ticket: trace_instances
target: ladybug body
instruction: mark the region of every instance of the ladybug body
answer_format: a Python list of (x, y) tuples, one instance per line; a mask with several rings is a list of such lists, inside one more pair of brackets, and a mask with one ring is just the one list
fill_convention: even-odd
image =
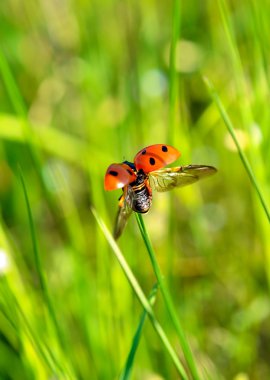
[(151, 189), (148, 183), (147, 175), (141, 169), (136, 173), (137, 177), (136, 180), (129, 185), (127, 191), (127, 197), (130, 201), (131, 207), (133, 211), (140, 213), (145, 213), (149, 211), (152, 201), (152, 194)]
[(163, 168), (167, 165), (173, 162), (180, 156), (180, 152), (172, 146), (161, 144), (156, 144), (147, 147), (138, 152), (134, 159), (134, 163), (127, 161), (117, 164), (110, 164), (105, 175), (104, 186), (106, 190), (114, 190), (118, 188), (122, 189), (123, 193), (119, 200), (119, 205), (114, 232), (114, 237), (118, 238), (121, 234), (132, 211), (139, 213), (147, 213), (151, 207), (152, 199), (152, 190), (163, 192), (170, 190), (176, 187), (181, 187), (195, 182), (200, 179), (213, 174), (217, 171), (214, 167), (203, 165), (190, 165), (171, 168)]

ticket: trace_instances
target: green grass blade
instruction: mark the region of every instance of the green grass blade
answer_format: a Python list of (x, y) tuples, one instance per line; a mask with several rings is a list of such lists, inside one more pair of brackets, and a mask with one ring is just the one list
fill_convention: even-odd
[(17, 86), (15, 82), (6, 59), (5, 58), (3, 52), (1, 52), (0, 55), (0, 70), (2, 74), (2, 78), (4, 82), (6, 88), (11, 101), (17, 114), (21, 116), (22, 118), (26, 118), (26, 110), (25, 105), (23, 101)]
[[(139, 344), (143, 329), (144, 324), (147, 314), (145, 310), (144, 310), (142, 314), (137, 328), (133, 339), (132, 345), (123, 370), (119, 378), (119, 380), (126, 380), (130, 379), (132, 369), (136, 352)], [(152, 289), (151, 291), (148, 299), (151, 305), (153, 305), (155, 301), (158, 288), (157, 284), (155, 284)]]
[(172, 33), (170, 52), (170, 77), (169, 100), (169, 118), (168, 141), (169, 145), (173, 143), (173, 139), (176, 123), (177, 118), (178, 100), (178, 84), (176, 66), (176, 56), (177, 44), (179, 40), (180, 29), (181, 21), (181, 14), (180, 1), (175, 0), (173, 8)]
[[(28, 150), (29, 154), (31, 158), (37, 175), (46, 199), (50, 208), (52, 212), (57, 219), (58, 216), (57, 209), (57, 205), (54, 198), (49, 190), (48, 185), (45, 179), (43, 169), (43, 160), (42, 153), (38, 146), (37, 139), (38, 141), (38, 135), (29, 121), (27, 111), (24, 100), (19, 88), (13, 75), (12, 71), (4, 54), (0, 50), (0, 71), (4, 79), (4, 83), (11, 102), (15, 111), (20, 118), (19, 122), (21, 123), (22, 136), (24, 139), (25, 145)], [(66, 227), (64, 224), (64, 228)]]
[(46, 346), (43, 340), (39, 339), (39, 337), (37, 333), (29, 321), (27, 316), (11, 288), (5, 278), (2, 278), (0, 285), (0, 295), (1, 300), (4, 304), (0, 311), (12, 327), (14, 332), (23, 346), (23, 341), (28, 339), (31, 343), (36, 352), (41, 360), (48, 369), (50, 371), (54, 374), (58, 374), (59, 376), (64, 373), (63, 368), (59, 362), (55, 358), (50, 347)]
[(9, 96), (11, 102), (16, 113), (21, 119), (21, 123), (23, 134), (28, 144), (29, 150), (36, 165), (39, 164), (39, 160), (40, 160), (38, 152), (34, 147), (35, 134), (34, 134), (29, 122), (27, 118), (27, 112), (25, 103), (23, 98), (21, 94), (7, 60), (3, 52), (0, 52), (0, 69), (6, 90)]
[(245, 78), (243, 66), (237, 43), (233, 26), (231, 21), (229, 9), (228, 2), (224, 0), (218, 0), (218, 4), (226, 37), (227, 39), (230, 56), (231, 61), (234, 73), (234, 81), (236, 85), (238, 95), (240, 96), (240, 100), (239, 104), (241, 111), (241, 115), (243, 119), (244, 125), (248, 125), (250, 120), (252, 120), (251, 111), (247, 94), (248, 94), (247, 87), (246, 89), (247, 84)]
[(172, 360), (178, 372), (182, 379), (187, 380), (188, 378), (187, 374), (184, 368), (176, 354), (167, 337), (161, 325), (157, 320), (151, 305), (147, 299), (138, 282), (136, 278), (130, 268), (117, 244), (106, 226), (93, 207), (91, 210), (99, 226), (112, 249), (123, 271), (133, 290), (139, 301), (145, 310), (152, 324), (152, 325)]
[[(54, 127), (47, 125), (39, 129), (38, 138), (33, 141), (35, 149), (51, 155), (76, 165), (86, 170), (89, 164), (88, 163), (87, 158), (89, 154), (89, 147), (85, 141), (75, 136), (70, 136), (69, 134)], [(27, 142), (23, 129), (23, 119), (16, 116), (3, 113), (0, 112), (0, 137), (2, 141), (16, 142), (25, 145)], [(93, 152), (94, 156), (98, 154), (98, 152)], [(31, 128), (37, 128), (34, 124)], [(103, 155), (107, 155), (105, 151)], [(64, 145), (65, 149), (62, 149)]]
[(212, 83), (206, 78), (204, 78), (206, 84), (209, 90), (211, 96), (218, 109), (225, 124), (237, 148), (239, 156), (248, 175), (251, 182), (255, 189), (267, 218), (270, 223), (270, 212), (269, 210), (261, 188), (258, 182), (249, 162), (246, 156), (239, 143), (236, 135), (234, 129), (233, 125), (215, 89)]
[(136, 217), (139, 228), (147, 249), (155, 274), (163, 296), (166, 307), (176, 330), (178, 337), (180, 343), (186, 360), (189, 366), (190, 371), (194, 379), (199, 380), (200, 378), (192, 353), (184, 333), (183, 329), (181, 325), (170, 294), (168, 289), (166, 285), (158, 263), (156, 257), (155, 253), (153, 248), (144, 223), (142, 215), (136, 212)]
[(63, 334), (62, 334), (58, 323), (53, 305), (51, 299), (48, 288), (39, 251), (35, 228), (31, 208), (27, 190), (25, 182), (21, 168), (19, 174), (23, 190), (27, 211), (29, 222), (31, 236), (35, 263), (36, 268), (43, 296), (45, 302), (52, 322), (54, 326), (57, 337), (59, 342), (62, 347), (64, 346)]

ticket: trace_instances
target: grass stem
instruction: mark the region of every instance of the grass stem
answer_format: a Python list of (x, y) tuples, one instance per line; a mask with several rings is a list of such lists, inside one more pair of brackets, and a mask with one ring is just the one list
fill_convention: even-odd
[(157, 259), (145, 226), (142, 215), (136, 212), (136, 217), (139, 228), (147, 249), (160, 289), (164, 299), (165, 304), (167, 308), (168, 312), (176, 330), (178, 337), (180, 343), (186, 360), (189, 366), (190, 371), (192, 375), (195, 380), (199, 380), (200, 378), (192, 353), (179, 320), (178, 316), (169, 291), (165, 283), (165, 281), (160, 269)]
[(104, 235), (112, 249), (121, 267), (133, 290), (139, 301), (145, 310), (152, 324), (152, 325), (172, 360), (179, 374), (183, 380), (187, 380), (188, 378), (187, 374), (177, 355), (174, 350), (169, 341), (165, 332), (160, 324), (157, 320), (151, 305), (149, 301), (142, 290), (137, 280), (124, 257), (116, 242), (113, 238), (107, 227), (99, 216), (94, 208), (90, 208), (96, 220)]
[(270, 223), (270, 212), (269, 210), (261, 188), (258, 182), (249, 162), (243, 150), (242, 149), (240, 144), (235, 133), (233, 125), (213, 85), (208, 78), (203, 78), (209, 90), (211, 96), (218, 109), (227, 128), (234, 142), (241, 160), (246, 171), (252, 184), (255, 189), (267, 218)]

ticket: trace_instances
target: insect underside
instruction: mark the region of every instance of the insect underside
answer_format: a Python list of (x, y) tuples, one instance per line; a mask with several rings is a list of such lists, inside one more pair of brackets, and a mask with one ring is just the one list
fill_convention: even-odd
[(127, 201), (130, 205), (133, 211), (140, 213), (144, 213), (148, 212), (152, 202), (152, 197), (147, 187), (144, 183), (140, 185), (132, 187), (128, 185), (127, 196)]
[(144, 213), (148, 212), (152, 202), (152, 196), (150, 188), (148, 184), (148, 180), (146, 174), (142, 172), (144, 171), (139, 171), (137, 174), (137, 178), (135, 182), (129, 185), (127, 188), (126, 200), (128, 204), (129, 204), (133, 211), (140, 213)]

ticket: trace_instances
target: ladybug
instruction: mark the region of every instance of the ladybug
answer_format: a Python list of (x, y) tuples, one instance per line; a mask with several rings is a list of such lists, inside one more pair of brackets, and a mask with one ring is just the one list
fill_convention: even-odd
[(139, 151), (134, 158), (134, 163), (127, 161), (111, 164), (108, 168), (105, 175), (104, 184), (105, 190), (111, 191), (120, 188), (124, 191), (119, 200), (119, 206), (113, 235), (116, 240), (121, 235), (129, 217), (133, 211), (140, 213), (147, 213), (151, 207), (152, 199), (152, 190), (163, 192), (170, 190), (176, 187), (180, 187), (191, 184), (205, 177), (216, 173), (217, 169), (212, 166), (202, 165), (189, 165), (170, 168), (163, 168), (167, 165), (173, 162), (181, 156), (180, 152), (172, 146), (163, 144), (156, 144), (147, 147)]

